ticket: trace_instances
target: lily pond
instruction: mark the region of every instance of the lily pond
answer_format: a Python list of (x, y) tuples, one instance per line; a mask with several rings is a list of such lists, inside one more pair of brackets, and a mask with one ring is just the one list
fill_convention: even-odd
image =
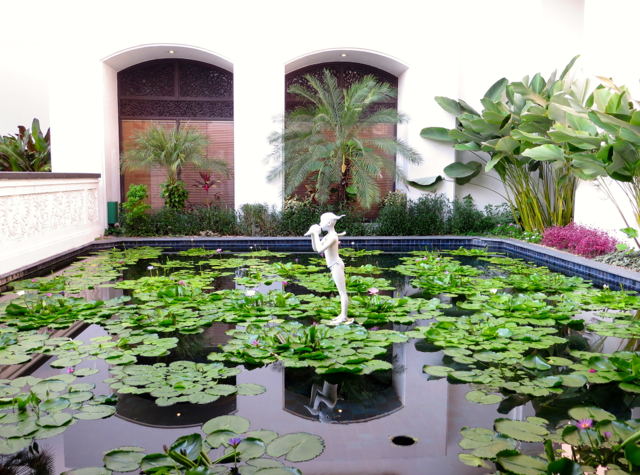
[(512, 473), (525, 475), (594, 473), (598, 467), (608, 467), (607, 474), (639, 473), (640, 406), (639, 297), (628, 291), (596, 287), (579, 277), (568, 277), (508, 256), (480, 250), (436, 251), (417, 250), (403, 254), (348, 248), (339, 250), (345, 262), (353, 325), (326, 326), (339, 312), (339, 298), (322, 256), (278, 253), (258, 249), (242, 254), (198, 248), (163, 255), (161, 248), (140, 247), (99, 252), (49, 275), (12, 283), (0, 300), (0, 466), (4, 473), (106, 475), (115, 472), (200, 475), (237, 472), (243, 475), (340, 474), (461, 474)]

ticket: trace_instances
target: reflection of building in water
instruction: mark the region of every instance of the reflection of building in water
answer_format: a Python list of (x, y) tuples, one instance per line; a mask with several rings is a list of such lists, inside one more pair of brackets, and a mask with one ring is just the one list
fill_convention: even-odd
[(394, 345), (393, 354), (394, 370), (376, 371), (369, 374), (361, 375), (346, 373), (337, 373), (321, 375), (316, 374), (315, 368), (284, 368), (284, 410), (299, 417), (329, 424), (334, 423), (345, 423), (364, 422), (384, 417), (394, 413), (403, 408), (406, 380), (404, 366), (406, 354), (402, 345)]
[(195, 404), (181, 403), (163, 407), (156, 405), (155, 398), (147, 395), (119, 394), (116, 412), (116, 416), (132, 423), (160, 428), (170, 428), (198, 426), (215, 417), (236, 413), (237, 407), (237, 399), (235, 395), (221, 397), (217, 400), (208, 404)]
[[(156, 427), (184, 427), (197, 426), (215, 417), (235, 413), (237, 409), (237, 402), (236, 395), (224, 396), (209, 404), (196, 404), (180, 403), (169, 406), (156, 406), (156, 399), (148, 394), (118, 394), (118, 403), (116, 409), (116, 417), (138, 424)], [(186, 359), (200, 363), (212, 363), (205, 358), (220, 345), (224, 345), (231, 337), (226, 334), (227, 330), (234, 329), (236, 325), (216, 322), (199, 334), (182, 334), (178, 332), (164, 333), (163, 337), (175, 337), (179, 339), (177, 346), (170, 350), (169, 356), (148, 358), (138, 356), (138, 364), (154, 364), (160, 362), (167, 364)], [(236, 385), (236, 376), (218, 381), (225, 384)]]

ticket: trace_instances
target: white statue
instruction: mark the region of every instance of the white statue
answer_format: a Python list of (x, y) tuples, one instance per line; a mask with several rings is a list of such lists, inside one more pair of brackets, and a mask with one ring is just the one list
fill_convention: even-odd
[[(333, 213), (324, 213), (321, 217), (319, 225), (312, 225), (304, 236), (311, 236), (312, 244), (314, 251), (325, 254), (327, 266), (331, 271), (333, 279), (339, 292), (341, 304), (341, 313), (335, 318), (328, 323), (333, 325), (353, 323), (353, 319), (349, 319), (347, 315), (348, 305), (349, 302), (346, 290), (346, 282), (344, 270), (344, 263), (339, 256), (339, 238), (347, 233), (336, 233), (335, 228), (336, 221), (345, 215), (338, 216)], [(320, 240), (320, 235), (321, 231), (327, 231), (327, 234)]]

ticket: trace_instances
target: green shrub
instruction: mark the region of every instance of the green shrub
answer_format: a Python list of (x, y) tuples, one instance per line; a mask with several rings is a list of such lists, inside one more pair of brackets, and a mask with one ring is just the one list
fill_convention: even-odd
[(162, 189), (160, 196), (165, 200), (165, 207), (176, 210), (180, 210), (184, 209), (185, 203), (188, 199), (189, 193), (185, 186), (184, 182), (179, 180), (175, 181), (168, 180), (168, 181), (159, 185)]
[(318, 224), (321, 214), (321, 207), (310, 199), (302, 200), (293, 197), (285, 201), (281, 215), (279, 235), (284, 236), (302, 236), (314, 224)]
[(146, 212), (152, 207), (143, 201), (148, 198), (146, 185), (137, 185), (131, 184), (127, 193), (126, 200), (122, 205), (121, 224), (124, 228), (125, 235), (130, 236), (140, 236), (153, 235), (152, 221)]
[(378, 218), (375, 222), (374, 231), (376, 235), (383, 236), (396, 236), (409, 235), (413, 234), (408, 212), (408, 206), (410, 202), (408, 202), (406, 195), (403, 191), (396, 191), (387, 193), (381, 202), (381, 206)]
[(244, 204), (238, 212), (238, 229), (240, 233), (246, 236), (277, 236), (280, 228), (280, 213), (274, 205), (257, 203), (253, 204)]
[(432, 235), (443, 235), (449, 233), (449, 224), (452, 208), (450, 201), (444, 194), (423, 194), (417, 201), (413, 201), (408, 208), (409, 220), (411, 224), (411, 232), (405, 235), (427, 236)]

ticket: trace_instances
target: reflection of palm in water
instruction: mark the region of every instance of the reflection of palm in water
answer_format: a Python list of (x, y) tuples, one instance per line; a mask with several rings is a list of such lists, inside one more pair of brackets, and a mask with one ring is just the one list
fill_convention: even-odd
[(338, 384), (331, 384), (325, 381), (321, 389), (315, 382), (312, 386), (309, 405), (303, 406), (313, 415), (318, 416), (321, 423), (334, 423), (333, 418), (333, 410), (338, 400)]

